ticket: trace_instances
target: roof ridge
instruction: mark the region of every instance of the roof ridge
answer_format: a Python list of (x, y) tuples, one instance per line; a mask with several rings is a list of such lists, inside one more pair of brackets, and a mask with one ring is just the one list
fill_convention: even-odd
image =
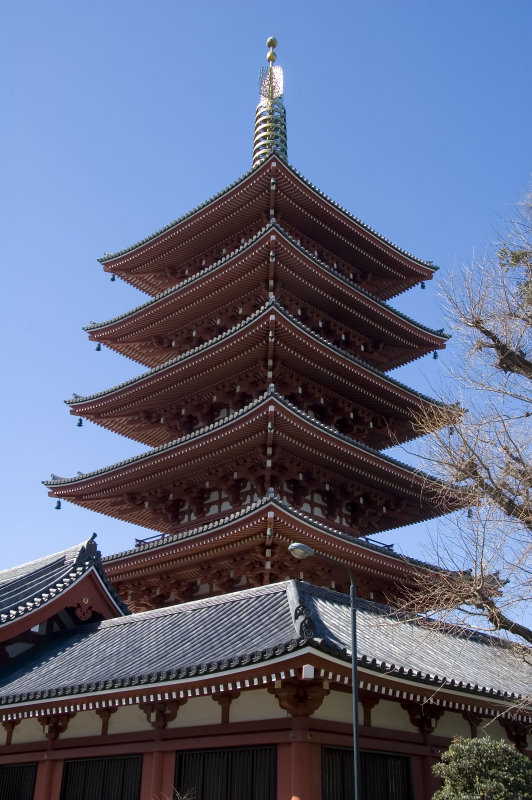
[[(213, 195), (205, 201), (164, 226), (152, 234), (145, 237), (134, 244), (115, 252), (111, 254), (107, 253), (97, 260), (103, 264), (114, 259), (133, 251), (171, 229), (192, 216), (209, 205), (213, 202), (221, 197), (253, 174), (258, 171), (258, 167), (252, 167), (245, 172), (241, 176), (226, 187)], [(259, 166), (259, 167), (266, 163), (270, 160), (268, 159)]]
[(333, 343), (301, 321), (285, 308), (275, 296), (271, 295), (269, 299), (258, 309), (231, 328), (213, 338), (174, 357), (163, 363), (141, 373), (134, 377), (102, 391), (88, 396), (74, 395), (72, 399), (63, 401), (69, 406), (103, 397), (125, 387), (130, 386), (152, 375), (162, 372), (202, 351), (206, 350), (214, 344), (230, 338), (236, 332), (251, 324), (270, 308), (274, 307), (297, 327), (318, 339), (322, 344), (341, 355), (372, 374), (418, 398), (437, 405), (445, 405), (442, 402), (410, 387), (364, 360)]
[(196, 354), (225, 339), (229, 339), (235, 333), (253, 322), (267, 311), (274, 303), (274, 298), (270, 298), (263, 305), (244, 319), (237, 323), (231, 328), (200, 344), (185, 351), (163, 363), (151, 368), (136, 376), (112, 387), (92, 395), (84, 396), (77, 395), (71, 400), (64, 400), (66, 404), (72, 405), (101, 397), (142, 380), (149, 376), (163, 372), (181, 361), (184, 361), (192, 357)]
[(438, 269), (432, 262), (420, 259), (385, 237), (346, 209), (317, 187), (285, 159), (277, 153), (272, 153), (264, 162), (248, 170), (237, 179), (202, 203), (161, 228), (152, 234), (145, 237), (136, 243), (111, 254), (106, 254), (97, 260), (103, 264), (135, 250), (192, 217), (199, 211), (204, 209), (253, 175), (262, 170), (266, 172), (271, 160), (278, 159), (288, 172), (310, 189), (329, 205), (340, 212), (349, 220), (398, 253), (419, 265), (429, 269), (434, 272)]
[[(95, 544), (95, 533), (88, 540), (52, 556), (48, 559), (38, 559), (7, 571), (12, 573), (12, 579), (3, 581), (0, 591), (0, 598), (2, 602), (2, 609), (0, 613), (0, 625), (6, 624), (29, 613), (46, 604), (74, 584), (85, 574), (94, 569), (118, 608), (125, 613), (130, 613), (127, 605), (123, 602), (109, 582), (101, 564), (101, 555)], [(31, 564), (41, 564), (32, 570)], [(21, 572), (22, 566), (27, 568)]]
[(430, 261), (420, 259), (385, 237), (339, 204), (313, 184), (301, 173), (293, 166), (287, 162), (283, 162), (288, 169), (309, 188), (317, 194), (329, 204), (340, 211), (352, 221), (367, 231), (375, 236), (382, 242), (421, 265), (427, 267), (433, 271), (439, 269)]
[(193, 283), (199, 279), (219, 268), (237, 255), (241, 255), (267, 233), (273, 226), (272, 220), (269, 220), (262, 228), (242, 245), (229, 253), (224, 255), (216, 261), (161, 292), (151, 297), (143, 303), (136, 306), (111, 319), (101, 322), (92, 322), (81, 329), (85, 331), (91, 331), (108, 326), (128, 317), (154, 304), (180, 290), (184, 287)]
[(209, 425), (159, 446), (113, 464), (68, 478), (59, 478), (41, 482), (47, 487), (70, 484), (108, 472), (170, 450), (185, 442), (193, 441), (216, 429), (228, 426), (237, 418), (242, 418), (251, 411), (267, 401), (272, 395), (283, 406), (308, 421), (312, 425), (351, 445), (392, 465), (406, 470), (411, 474), (415, 473), (433, 481), (438, 481), (437, 477), (423, 472), (366, 445), (341, 433), (335, 428), (326, 425), (298, 408), (277, 392), (271, 383), (269, 388), (256, 399), (237, 411), (233, 412)]
[(131, 612), (127, 616), (111, 618), (90, 624), (96, 627), (105, 628), (113, 627), (117, 625), (132, 624), (139, 621), (193, 612), (198, 608), (207, 608), (234, 602), (240, 602), (248, 596), (259, 596), (269, 594), (277, 594), (285, 591), (286, 580), (263, 586), (249, 587), (229, 593), (201, 598), (201, 597), (185, 602), (139, 612)]
[(390, 311), (395, 315), (404, 320), (425, 331), (449, 340), (451, 336), (443, 332), (443, 328), (439, 330), (430, 328), (405, 314), (394, 307), (387, 301), (383, 300), (362, 286), (354, 280), (346, 276), (339, 270), (332, 267), (302, 245), (298, 239), (287, 232), (274, 218), (276, 228), (281, 231), (294, 246), (299, 249), (312, 261), (335, 277), (337, 277), (360, 294), (375, 302), (377, 305)]
[(437, 570), (436, 566), (412, 557), (394, 551), (391, 546), (378, 544), (371, 541), (369, 535), (358, 537), (338, 529), (306, 514), (294, 507), (286, 500), (282, 498), (274, 490), (269, 489), (267, 493), (260, 499), (243, 507), (236, 511), (207, 523), (169, 535), (163, 535), (129, 549), (103, 557), (103, 562), (111, 562), (130, 555), (170, 545), (184, 539), (188, 539), (222, 527), (254, 512), (262, 506), (273, 504), (296, 517), (305, 523), (309, 522), (313, 527), (339, 538), (346, 543), (353, 544), (362, 548), (380, 553), (396, 560)]

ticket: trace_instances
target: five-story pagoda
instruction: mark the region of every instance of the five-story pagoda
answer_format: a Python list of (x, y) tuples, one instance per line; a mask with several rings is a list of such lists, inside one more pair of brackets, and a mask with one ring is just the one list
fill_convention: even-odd
[(150, 295), (147, 302), (113, 320), (88, 326), (89, 337), (148, 368), (136, 378), (96, 395), (68, 400), (71, 413), (150, 447), (138, 456), (94, 472), (46, 482), (50, 495), (156, 531), (131, 549), (105, 560), (110, 580), (135, 611), (295, 577), (343, 589), (343, 571), (317, 560), (304, 571), (289, 555), (286, 546), (296, 539), (347, 564), (356, 574), (360, 595), (381, 601), (392, 596), (411, 576), (412, 564), (386, 547), (370, 544), (369, 535), (431, 518), (442, 512), (431, 489), (431, 479), (382, 453), (384, 449), (415, 437), (415, 413), (434, 402), (387, 376), (390, 370), (445, 346), (446, 336), (408, 319), (387, 304), (392, 297), (432, 277), (435, 267), (404, 252), (327, 198), (288, 164), (282, 69), (275, 63), (275, 39), (269, 39), (268, 65), (261, 74), (252, 170), (218, 195), (140, 243), (102, 259), (104, 269)]

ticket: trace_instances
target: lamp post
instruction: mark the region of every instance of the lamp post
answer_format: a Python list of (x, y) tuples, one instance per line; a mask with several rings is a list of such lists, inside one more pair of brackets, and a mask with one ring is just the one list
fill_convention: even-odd
[(349, 577), (350, 583), (351, 642), (352, 703), (353, 709), (353, 757), (354, 779), (354, 800), (360, 800), (360, 763), (358, 705), (358, 681), (357, 648), (356, 603), (356, 587), (352, 572), (345, 564), (324, 554), (317, 554), (310, 546), (300, 543), (292, 543), (288, 549), (292, 556), (300, 560), (313, 556), (332, 562), (345, 569)]

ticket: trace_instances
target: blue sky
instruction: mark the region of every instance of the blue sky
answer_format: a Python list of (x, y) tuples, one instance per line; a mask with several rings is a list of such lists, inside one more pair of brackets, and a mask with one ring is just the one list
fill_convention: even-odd
[[(67, 476), (105, 466), (140, 452), (144, 448), (87, 423), (80, 429), (62, 401), (73, 394), (91, 394), (138, 374), (142, 368), (88, 342), (83, 324), (106, 320), (143, 301), (143, 295), (104, 274), (96, 258), (138, 241), (210, 197), (250, 169), (258, 71), (265, 62), (267, 36), (278, 37), (278, 63), (284, 68), (289, 161), (320, 189), (399, 246), (440, 266), (440, 277), (485, 248), (530, 185), (532, 127), (529, 85), (529, 39), (532, 28), (532, 4), (527, 0), (406, 0), (242, 2), (135, 0), (1, 0), (0, 10), (3, 125), (0, 129), (2, 172), (0, 260), (3, 278), (2, 349), (3, 354), (2, 431), (3, 530), (0, 569), (60, 549), (97, 533), (104, 554), (126, 549), (143, 530), (64, 504), (59, 512), (40, 483), (52, 473)], [(397, 307), (436, 329), (443, 326), (435, 281), (398, 299)], [(452, 350), (443, 358), (422, 360), (396, 376), (429, 393), (437, 389)], [(426, 533), (423, 525), (387, 537), (411, 554), (417, 553)]]

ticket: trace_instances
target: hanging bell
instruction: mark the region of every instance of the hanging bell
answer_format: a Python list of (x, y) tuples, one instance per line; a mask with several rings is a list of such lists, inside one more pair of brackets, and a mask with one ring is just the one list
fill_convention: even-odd
[(62, 501), (58, 500), (57, 501), (54, 508), (56, 509), (54, 510), (60, 510), (61, 508), (61, 502)]
[(77, 424), (77, 427), (81, 427), (83, 426), (83, 422), (81, 418), (79, 418), (76, 424)]
[(116, 277), (113, 273), (110, 278), (110, 281), (113, 282), (116, 280)]
[(97, 343), (96, 347), (95, 348), (96, 351), (101, 351), (101, 343)]
[(439, 358), (438, 352), (436, 351), (434, 351), (433, 355), (433, 359), (436, 360)]
[(422, 281), (420, 285), (423, 290), (426, 288), (426, 285), (424, 281)]
[(473, 517), (473, 512), (471, 508), (469, 508), (467, 512), (467, 515), (468, 519), (472, 519)]

